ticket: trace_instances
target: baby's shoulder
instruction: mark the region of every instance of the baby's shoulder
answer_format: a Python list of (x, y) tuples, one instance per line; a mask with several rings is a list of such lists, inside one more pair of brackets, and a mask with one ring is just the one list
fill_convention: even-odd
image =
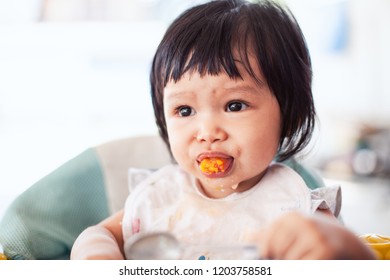
[(271, 183), (269, 184), (273, 185), (277, 184), (283, 186), (290, 185), (294, 185), (301, 188), (308, 189), (308, 187), (302, 177), (293, 169), (287, 165), (282, 163), (272, 163), (268, 168), (266, 173), (262, 180), (264, 184), (264, 182)]
[(279, 184), (285, 186), (290, 186), (292, 185), (297, 186), (294, 189), (298, 191), (310, 194), (311, 203), (311, 207), (312, 213), (319, 209), (329, 209), (336, 217), (339, 215), (341, 207), (341, 189), (340, 185), (325, 186), (312, 189), (308, 187), (302, 177), (294, 170), (288, 166), (280, 163), (275, 163), (270, 166), (270, 175), (273, 179), (271, 180), (277, 180)]

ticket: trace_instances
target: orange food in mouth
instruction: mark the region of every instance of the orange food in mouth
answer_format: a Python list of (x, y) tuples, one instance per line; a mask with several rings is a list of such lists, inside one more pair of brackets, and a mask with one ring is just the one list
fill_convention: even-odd
[(202, 160), (200, 164), (200, 170), (205, 173), (212, 174), (223, 172), (226, 170), (225, 162), (223, 159), (219, 158), (206, 158)]

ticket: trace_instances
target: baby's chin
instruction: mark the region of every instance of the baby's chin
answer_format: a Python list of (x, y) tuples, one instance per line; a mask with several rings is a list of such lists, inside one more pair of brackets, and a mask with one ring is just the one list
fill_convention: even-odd
[(204, 185), (207, 190), (214, 192), (220, 192), (225, 195), (225, 196), (235, 192), (243, 192), (248, 190), (255, 186), (261, 179), (264, 176), (265, 172), (263, 172), (258, 174), (246, 177), (231, 174), (230, 176), (222, 178), (214, 179), (202, 179), (201, 181)]
[(198, 184), (200, 188), (206, 195), (216, 197), (224, 197), (228, 195), (237, 191), (238, 190), (239, 182), (232, 181), (232, 179), (223, 178), (213, 179), (205, 178), (201, 178), (203, 179), (198, 179)]

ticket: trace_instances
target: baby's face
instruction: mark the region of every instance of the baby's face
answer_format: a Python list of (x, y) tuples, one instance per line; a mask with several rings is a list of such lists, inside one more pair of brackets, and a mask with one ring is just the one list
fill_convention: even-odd
[[(164, 112), (172, 154), (183, 169), (196, 177), (206, 195), (217, 198), (226, 196), (232, 193), (246, 190), (252, 187), (261, 179), (267, 167), (273, 159), (277, 151), (279, 142), (281, 122), (281, 115), (279, 106), (277, 101), (266, 84), (260, 85), (253, 80), (249, 75), (243, 75), (243, 79), (232, 80), (225, 74), (214, 76), (209, 75), (201, 76), (196, 72), (186, 74), (176, 83), (172, 81), (168, 83), (164, 90)], [(246, 73), (243, 69), (239, 69), (242, 73)]]

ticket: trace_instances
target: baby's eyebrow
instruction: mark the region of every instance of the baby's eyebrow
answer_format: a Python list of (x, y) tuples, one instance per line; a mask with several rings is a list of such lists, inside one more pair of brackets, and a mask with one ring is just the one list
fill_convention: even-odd
[(255, 91), (255, 88), (251, 86), (245, 85), (235, 85), (231, 86), (226, 86), (224, 89), (228, 91), (236, 91), (251, 92)]
[(258, 95), (260, 91), (261, 92), (262, 87), (261, 85), (256, 87), (248, 85), (238, 85), (234, 86), (228, 86), (224, 88), (227, 92), (232, 93), (237, 92), (245, 94), (254, 95)]
[(164, 91), (164, 102), (166, 103), (170, 103), (181, 102), (181, 100), (186, 99), (186, 98), (194, 95), (195, 93), (191, 91), (179, 90), (167, 90), (169, 91)]
[(176, 90), (164, 90), (164, 97), (170, 99), (174, 99), (182, 96), (187, 94), (187, 95), (192, 93), (190, 91)]
[[(228, 94), (241, 93), (247, 95), (257, 95), (261, 92), (262, 86), (260, 85), (255, 86), (251, 85), (240, 84), (236, 85), (229, 85), (229, 84), (225, 86), (224, 85), (223, 90)], [(164, 100), (167, 102), (173, 102), (181, 100), (190, 96), (196, 95), (196, 92), (183, 90), (169, 90), (165, 92), (164, 93)]]

